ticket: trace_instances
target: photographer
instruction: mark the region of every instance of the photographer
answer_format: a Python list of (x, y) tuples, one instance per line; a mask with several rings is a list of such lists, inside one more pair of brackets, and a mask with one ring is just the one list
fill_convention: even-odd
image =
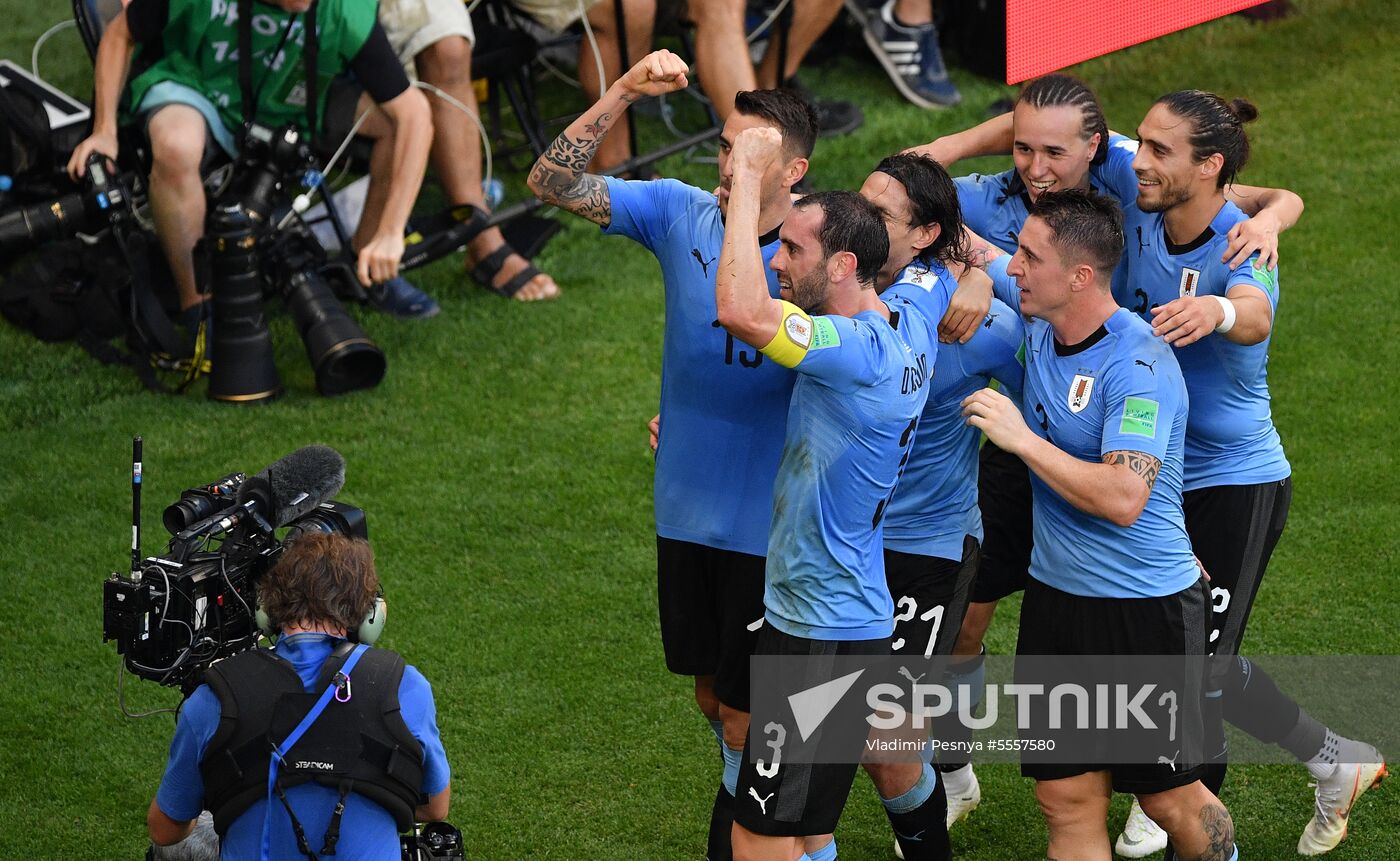
[[(412, 822), (444, 819), (449, 807), (449, 769), (439, 736), (431, 687), (422, 675), (391, 651), (353, 646), (349, 640), (372, 640), (385, 615), (369, 544), (341, 535), (310, 531), (289, 542), (276, 565), (258, 583), (258, 604), (278, 634), (276, 650), (250, 650), (211, 666), (206, 680), (182, 706), (165, 773), (146, 820), (153, 843), (164, 846), (185, 839), (202, 809), (211, 809), (225, 859), (260, 858), (264, 845), (274, 858), (335, 856), (338, 860), (399, 858), (398, 832)], [(270, 740), (284, 748), (273, 788), (269, 791)], [(298, 738), (293, 729), (315, 712), (308, 728)], [(327, 703), (318, 714), (313, 703), (319, 697)]]
[[(149, 187), (152, 215), (178, 291), (184, 322), (193, 329), (204, 313), (192, 259), (193, 246), (204, 233), (206, 202), (200, 174), (218, 150), (235, 156), (243, 123), (253, 121), (272, 127), (294, 122), (328, 148), (338, 142), (361, 113), (370, 112), (358, 133), (375, 140), (370, 165), (371, 182), (362, 219), (353, 238), (358, 276), (378, 308), (400, 316), (421, 317), (437, 312), (436, 302), (398, 276), (405, 226), (424, 174), (432, 134), (431, 115), (424, 95), (411, 87), (375, 18), (375, 4), (346, 0), (133, 0), (105, 28), (95, 61), (94, 132), (76, 148), (68, 165), (70, 174), (79, 177), (90, 154), (97, 152), (115, 160), (118, 153), (118, 109), (135, 52), (136, 72), (129, 85), (128, 119), (138, 120), (150, 144), (152, 161)], [(359, 86), (339, 76), (349, 68)]]

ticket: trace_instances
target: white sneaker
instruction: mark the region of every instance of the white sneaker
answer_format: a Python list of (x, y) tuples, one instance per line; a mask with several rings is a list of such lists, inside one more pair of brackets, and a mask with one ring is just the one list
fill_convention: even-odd
[(1169, 841), (1167, 833), (1145, 814), (1135, 796), (1123, 830), (1115, 844), (1115, 853), (1120, 857), (1136, 859), (1143, 858), (1165, 849)]
[(1369, 745), (1359, 745), (1364, 757), (1373, 761), (1361, 763), (1338, 763), (1332, 777), (1317, 781), (1315, 796), (1315, 813), (1299, 840), (1297, 850), (1300, 855), (1309, 856), (1321, 855), (1335, 848), (1346, 837), (1350, 813), (1356, 800), (1366, 791), (1379, 783), (1387, 774), (1385, 762), (1379, 752)]
[(965, 767), (967, 774), (967, 779), (964, 785), (957, 790), (947, 786), (945, 781), (948, 803), (946, 825), (951, 829), (954, 824), (964, 818), (979, 805), (981, 798), (980, 785), (971, 765)]

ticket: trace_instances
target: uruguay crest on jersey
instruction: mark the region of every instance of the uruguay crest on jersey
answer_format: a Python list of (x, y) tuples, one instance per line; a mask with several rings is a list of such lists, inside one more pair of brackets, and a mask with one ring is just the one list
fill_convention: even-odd
[(1067, 404), (1072, 413), (1077, 413), (1083, 410), (1088, 404), (1095, 382), (1094, 377), (1086, 374), (1075, 374), (1068, 393)]
[(1179, 297), (1183, 298), (1196, 296), (1201, 276), (1200, 270), (1183, 267), (1179, 287)]

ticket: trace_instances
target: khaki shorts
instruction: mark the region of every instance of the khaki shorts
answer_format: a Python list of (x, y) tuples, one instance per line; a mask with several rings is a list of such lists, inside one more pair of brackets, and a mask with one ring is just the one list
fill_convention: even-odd
[(463, 0), (380, 0), (379, 20), (391, 45), (412, 80), (416, 80), (415, 57), (431, 45), (445, 38), (459, 36), (474, 44), (475, 36), (469, 14)]
[(563, 0), (510, 0), (511, 5), (533, 18), (549, 31), (560, 32), (581, 18), (586, 11), (601, 1), (599, 0)]

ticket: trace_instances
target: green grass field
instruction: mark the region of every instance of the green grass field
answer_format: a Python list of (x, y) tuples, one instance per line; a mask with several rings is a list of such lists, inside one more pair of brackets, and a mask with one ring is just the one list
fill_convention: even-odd
[[(344, 498), (366, 509), (392, 612), (386, 640), (433, 680), (444, 739), (454, 768), (452, 820), (466, 831), (469, 859), (698, 859), (719, 764), (686, 682), (663, 669), (656, 614), (646, 421), (656, 410), (663, 310), (656, 265), (645, 251), (572, 220), (539, 261), (566, 289), (562, 301), (537, 307), (504, 302), (471, 286), (454, 258), (419, 275), (445, 310), (426, 323), (361, 316), (391, 362), (379, 389), (333, 400), (316, 397), (303, 352), (285, 317), (274, 326), (286, 397), (247, 409), (146, 393), (129, 372), (99, 366), (74, 345), (47, 346), (0, 324), (0, 420), (7, 460), (0, 470), (0, 564), (7, 598), (0, 606), (0, 810), (0, 857), (138, 858), (145, 849), (144, 812), (159, 779), (173, 722), (166, 716), (131, 722), (116, 709), (117, 656), (100, 638), (101, 580), (126, 562), (130, 436), (146, 438), (146, 554), (162, 550), (158, 511), (184, 488), (237, 469), (251, 471), (310, 441), (334, 445), (350, 463)], [(1292, 518), (1255, 609), (1246, 650), (1261, 654), (1398, 653), (1400, 549), (1397, 447), (1400, 443), (1400, 312), (1396, 305), (1393, 225), (1399, 212), (1400, 3), (1299, 0), (1297, 16), (1265, 27), (1226, 18), (1076, 68), (1101, 94), (1112, 126), (1129, 132), (1157, 94), (1190, 86), (1249, 96), (1261, 108), (1245, 182), (1292, 187), (1307, 200), (1306, 216), (1283, 240), (1283, 299), (1271, 357), (1275, 415), (1296, 473)], [(815, 91), (860, 100), (868, 121), (854, 136), (821, 142), (813, 163), (818, 188), (856, 188), (879, 156), (981, 120), (983, 107), (1009, 89), (959, 74), (966, 106), (936, 114), (903, 103), (861, 49), (803, 75)], [(1288, 859), (1312, 810), (1312, 795), (1300, 766), (1239, 766), (1225, 789), (1245, 859)], [(952, 836), (959, 857), (981, 861), (1042, 858), (1044, 831), (1029, 785), (1008, 764), (980, 768), (985, 802)], [(1361, 801), (1337, 861), (1400, 859), (1400, 800), (1386, 787)], [(890, 858), (889, 828), (867, 779), (859, 779), (838, 833), (843, 859)], [(67, 13), (66, 6), (8, 2), (0, 54), (27, 65), (32, 39)], [(58, 35), (44, 52), (45, 74), (73, 93), (87, 93), (86, 57), (72, 31)], [(146, 682), (126, 687), (132, 709), (175, 705), (176, 693)], [(1006, 654), (1014, 642), (1015, 603), (1009, 601), (991, 635), (991, 649)], [(714, 182), (713, 167), (670, 160), (661, 170), (704, 186)], [(1345, 732), (1350, 703), (1318, 716)], [(1000, 167), (988, 160), (960, 165), (954, 172)]]

